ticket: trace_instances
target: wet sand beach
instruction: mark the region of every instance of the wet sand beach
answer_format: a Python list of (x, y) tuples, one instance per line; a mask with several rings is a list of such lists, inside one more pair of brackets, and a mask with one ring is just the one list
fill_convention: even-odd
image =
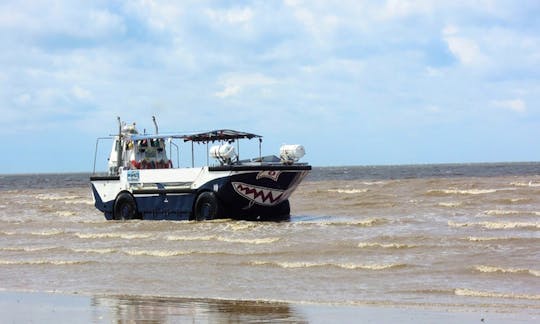
[(5, 292), (0, 292), (0, 308), (3, 323), (103, 323), (110, 322), (201, 323), (360, 323), (453, 323), (459, 322), (470, 323), (519, 323), (534, 322), (540, 318), (536, 315), (530, 314), (500, 313), (493, 309), (487, 312), (482, 310), (470, 311), (455, 309), (446, 310), (418, 308), (401, 308), (385, 306), (348, 306), (305, 304), (295, 304), (261, 301), (239, 301), (200, 299), (191, 299), (139, 296), (90, 296), (27, 292)]

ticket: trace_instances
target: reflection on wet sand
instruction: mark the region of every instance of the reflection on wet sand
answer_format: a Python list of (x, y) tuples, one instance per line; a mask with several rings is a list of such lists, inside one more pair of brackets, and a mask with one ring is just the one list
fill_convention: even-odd
[(96, 322), (102, 320), (102, 313), (109, 313), (109, 317), (112, 321), (120, 323), (138, 321), (162, 323), (163, 322), (184, 322), (188, 321), (195, 322), (227, 323), (232, 322), (256, 322), (307, 323), (308, 321), (292, 307), (286, 303), (254, 301), (239, 301), (204, 299), (171, 298), (167, 297), (124, 296), (114, 296), (92, 297), (92, 308), (102, 309), (102, 312), (95, 313), (98, 318), (93, 318)]

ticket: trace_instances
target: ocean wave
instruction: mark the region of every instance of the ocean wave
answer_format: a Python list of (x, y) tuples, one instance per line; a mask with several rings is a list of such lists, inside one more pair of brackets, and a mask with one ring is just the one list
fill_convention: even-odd
[(534, 183), (531, 181), (527, 182), (529, 183), (525, 182), (511, 182), (510, 185), (518, 187), (540, 187), (540, 183)]
[(103, 249), (97, 248), (81, 249), (77, 249), (73, 248), (75, 249), (70, 249), (74, 252), (79, 253), (89, 253), (102, 254), (106, 254), (118, 252), (118, 250), (109, 248), (101, 248)]
[(77, 215), (77, 213), (72, 211), (56, 211), (55, 214), (62, 217), (69, 217)]
[(513, 268), (504, 268), (492, 266), (482, 265), (478, 265), (474, 267), (474, 269), (480, 272), (487, 273), (500, 273), (521, 274), (526, 274), (538, 277), (540, 277), (540, 271), (536, 270), (529, 269)]
[(261, 261), (252, 261), (248, 264), (255, 266), (263, 266), (265, 265), (274, 266), (287, 269), (310, 268), (317, 267), (331, 267), (344, 269), (349, 270), (374, 270), (372, 271), (393, 269), (406, 267), (408, 265), (399, 263), (385, 264), (364, 264), (342, 263), (333, 263), (311, 262), (283, 262)]
[(458, 296), (479, 297), (497, 298), (514, 299), (540, 300), (540, 295), (517, 294), (511, 293), (503, 293), (484, 291), (479, 291), (468, 289), (459, 288), (454, 290), (454, 294)]
[(73, 195), (69, 196), (65, 196), (54, 194), (39, 194), (35, 196), (36, 199), (43, 200), (58, 201), (77, 200), (82, 198), (84, 197)]
[(514, 239), (516, 238), (508, 237), (468, 237), (467, 240), (473, 242), (480, 242), (499, 241), (505, 241)]
[(31, 235), (40, 236), (49, 236), (60, 235), (66, 233), (62, 230), (58, 229), (51, 229), (49, 230), (37, 231), (28, 233)]
[(95, 263), (95, 261), (86, 261), (64, 260), (0, 260), (0, 265), (81, 265), (86, 264)]
[(260, 244), (268, 244), (276, 242), (280, 240), (282, 238), (276, 237), (271, 237), (255, 239), (245, 239), (233, 238), (221, 237), (217, 237), (218, 242), (219, 241), (231, 243), (255, 244), (257, 245)]
[(212, 236), (177, 236), (171, 235), (166, 237), (167, 240), (174, 241), (208, 241), (213, 240), (230, 243), (234, 243), (253, 244), (257, 245), (260, 244), (268, 244), (276, 242), (282, 238), (276, 237), (271, 237), (251, 239), (241, 238), (232, 238), (220, 236), (210, 235)]
[(437, 204), (438, 206), (443, 207), (453, 208), (457, 207), (462, 206), (463, 203), (461, 202), (441, 202)]
[(208, 241), (213, 240), (217, 237), (213, 235), (207, 236), (183, 236), (169, 235), (165, 237), (167, 238), (166, 239), (170, 241)]
[(194, 251), (182, 250), (122, 250), (123, 253), (134, 256), (143, 256), (164, 257), (170, 257), (183, 255), (187, 255), (195, 253)]
[(368, 189), (328, 189), (327, 191), (329, 192), (347, 194), (355, 194), (368, 192)]
[(0, 247), (0, 251), (4, 251), (23, 252), (32, 252), (41, 251), (52, 250), (57, 248), (59, 247), (53, 246), (45, 246), (43, 247)]
[(367, 242), (360, 242), (358, 245), (359, 248), (375, 248), (396, 249), (400, 249), (413, 248), (417, 246), (415, 245), (404, 244), (394, 243), (387, 243)]
[(475, 227), (479, 226), (488, 229), (540, 229), (540, 223), (536, 222), (473, 222), (459, 223), (451, 221), (448, 221), (448, 226), (456, 228), (465, 227)]
[(361, 183), (364, 185), (370, 186), (375, 185), (383, 185), (387, 183), (383, 181), (366, 181)]
[(505, 204), (514, 204), (526, 202), (533, 200), (530, 198), (501, 198), (497, 200), (498, 203)]
[(317, 223), (317, 224), (329, 226), (351, 226), (366, 227), (370, 227), (378, 225), (382, 225), (388, 223), (388, 220), (384, 218), (367, 218), (369, 219), (357, 220), (335, 221), (324, 221)]
[(66, 204), (77, 204), (90, 205), (94, 205), (94, 201), (91, 199), (74, 199), (72, 200), (67, 200), (63, 202)]
[(498, 191), (497, 189), (433, 189), (427, 191), (428, 196), (429, 195), (478, 195), (485, 194), (494, 193)]
[(532, 237), (480, 237), (471, 237), (473, 236), (466, 238), (466, 240), (473, 242), (483, 242), (504, 241), (524, 241), (528, 242), (532, 241), (536, 241), (540, 242), (540, 238)]
[(253, 222), (239, 221), (227, 223), (227, 224), (224, 229), (235, 231), (241, 231), (253, 229), (259, 227), (260, 225), (259, 223)]
[(509, 210), (488, 210), (483, 212), (485, 213), (483, 214), (490, 216), (501, 216), (520, 215), (531, 215), (540, 216), (540, 212), (534, 211), (529, 211)]
[(151, 237), (151, 234), (128, 233), (116, 233), (112, 232), (110, 233), (74, 233), (74, 235), (80, 238), (85, 239), (93, 239), (110, 238), (133, 239), (143, 239)]

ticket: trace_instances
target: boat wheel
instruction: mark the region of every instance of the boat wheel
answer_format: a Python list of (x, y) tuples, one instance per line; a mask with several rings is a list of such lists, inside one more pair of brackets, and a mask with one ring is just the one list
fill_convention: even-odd
[(203, 192), (197, 197), (194, 208), (194, 219), (197, 221), (211, 220), (212, 219), (218, 218), (220, 211), (221, 207), (217, 198), (213, 192)]
[(132, 195), (128, 193), (124, 192), (119, 195), (116, 200), (114, 206), (113, 218), (116, 220), (128, 220), (138, 218), (137, 207), (134, 199)]

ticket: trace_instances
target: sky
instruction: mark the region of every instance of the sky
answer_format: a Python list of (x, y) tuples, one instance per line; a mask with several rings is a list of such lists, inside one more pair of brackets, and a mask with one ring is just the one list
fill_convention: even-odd
[[(92, 171), (96, 138), (117, 132), (117, 116), (152, 132), (151, 116), (156, 115), (161, 132), (185, 132), (227, 128), (263, 134), (263, 154), (277, 154), (281, 144), (303, 144), (307, 152), (302, 161), (318, 166), (540, 161), (540, 0), (509, 0), (367, 1), (359, 0), (209, 1), (109, 0), (103, 1), (37, 0), (33, 1), (0, 1), (0, 123), (4, 146), (0, 164), (0, 173), (82, 172)], [(99, 169), (106, 170), (107, 143), (97, 161)]]

